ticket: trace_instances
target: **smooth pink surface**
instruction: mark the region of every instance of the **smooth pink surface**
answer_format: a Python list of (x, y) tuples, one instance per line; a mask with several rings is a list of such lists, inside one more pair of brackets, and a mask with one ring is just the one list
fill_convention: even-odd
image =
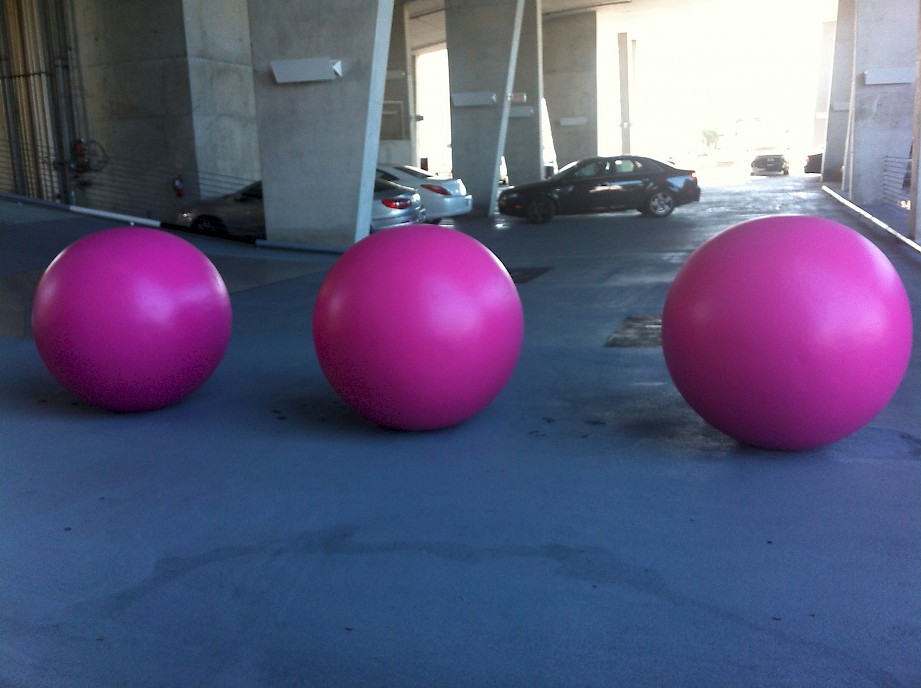
[(337, 393), (360, 414), (380, 425), (397, 429), (420, 430), (443, 428), (462, 422), (488, 405), (508, 382), (519, 356), (523, 337), (523, 315), (517, 289), (504, 266), (485, 246), (457, 230), (429, 225), (414, 225), (381, 231), (358, 242), (338, 259), (323, 282), (313, 314), (313, 337), (322, 370)]
[(229, 340), (232, 316), (229, 296), (221, 277), (206, 256), (188, 242), (166, 232), (153, 229), (126, 227), (100, 231), (74, 242), (54, 259), (40, 280), (33, 305), (32, 324), (36, 346), (49, 371), (65, 387), (89, 403), (118, 412), (143, 411), (171, 405), (200, 386), (218, 366)]
[(865, 425), (887, 405), (905, 375), (912, 346), (912, 317), (906, 291), (891, 262), (869, 240), (849, 228), (824, 218), (804, 216), (773, 216), (741, 223), (710, 239), (692, 254), (675, 279), (666, 298), (662, 324), (663, 350), (668, 369), (680, 393), (707, 422), (740, 441), (764, 448), (798, 450), (820, 446), (841, 439)]

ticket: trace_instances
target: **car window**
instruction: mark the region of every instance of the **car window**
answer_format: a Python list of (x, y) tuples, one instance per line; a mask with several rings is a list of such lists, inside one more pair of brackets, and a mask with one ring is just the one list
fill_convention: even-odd
[(615, 174), (630, 174), (639, 172), (642, 170), (643, 166), (641, 162), (637, 160), (627, 159), (615, 159), (613, 162), (613, 170)]
[(376, 176), (377, 179), (381, 179), (393, 182), (397, 181), (398, 177), (390, 173), (380, 169), (377, 169)]
[(582, 178), (600, 176), (606, 173), (608, 168), (608, 161), (604, 160), (594, 160), (574, 170), (573, 176)]

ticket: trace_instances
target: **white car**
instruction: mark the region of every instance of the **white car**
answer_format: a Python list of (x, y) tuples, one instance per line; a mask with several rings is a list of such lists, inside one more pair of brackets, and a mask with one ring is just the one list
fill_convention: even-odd
[(420, 193), (428, 222), (438, 224), (443, 218), (460, 216), (469, 213), (472, 207), (472, 196), (468, 194), (462, 179), (441, 177), (420, 168), (401, 164), (379, 163), (377, 167), (377, 178), (414, 188)]

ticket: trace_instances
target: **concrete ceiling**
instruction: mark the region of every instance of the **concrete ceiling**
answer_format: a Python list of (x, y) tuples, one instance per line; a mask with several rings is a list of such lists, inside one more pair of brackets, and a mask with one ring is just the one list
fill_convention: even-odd
[[(407, 0), (405, 4), (409, 11), (409, 33), (410, 45), (413, 52), (419, 52), (440, 47), (445, 43), (445, 0)], [(545, 18), (586, 11), (601, 7), (629, 2), (632, 0), (542, 0), (542, 13)]]

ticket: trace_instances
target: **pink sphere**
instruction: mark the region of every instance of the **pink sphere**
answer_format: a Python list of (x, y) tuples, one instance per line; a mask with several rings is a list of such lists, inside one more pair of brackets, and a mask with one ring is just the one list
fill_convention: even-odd
[(77, 240), (55, 258), (39, 282), (33, 305), (32, 324), (36, 346), (48, 370), (63, 386), (90, 404), (120, 412), (146, 411), (170, 405), (200, 387), (217, 367), (228, 344), (231, 328), (231, 301), (220, 275), (205, 255), (186, 241), (161, 230), (123, 227), (100, 231)]
[(519, 357), (523, 336), (523, 314), (517, 289), (505, 267), (484, 245), (457, 230), (431, 225), (411, 225), (375, 233), (353, 245), (336, 261), (322, 284), (313, 315), (313, 337), (322, 370), (336, 392), (356, 411), (379, 426), (407, 430), (441, 429), (462, 422), (490, 404), (508, 381)]
[(912, 347), (912, 318), (906, 290), (892, 264), (877, 247), (857, 232), (825, 218), (780, 215), (743, 222), (715, 236), (698, 248), (679, 271), (666, 297), (662, 323), (663, 351), (669, 372), (679, 392), (705, 421), (738, 440), (757, 447), (786, 450), (801, 450), (825, 445), (847, 436), (869, 422), (891, 399), (905, 374)]

